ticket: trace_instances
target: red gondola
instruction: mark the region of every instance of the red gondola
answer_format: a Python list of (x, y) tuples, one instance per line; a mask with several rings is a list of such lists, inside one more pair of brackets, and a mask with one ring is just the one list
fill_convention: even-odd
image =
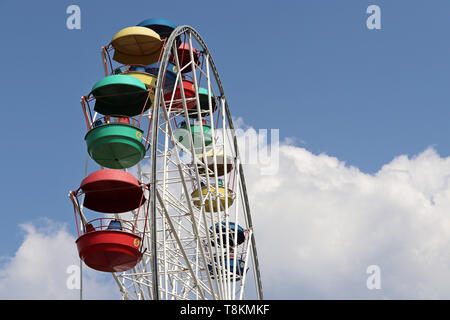
[(84, 203), (83, 204), (85, 208), (104, 213), (121, 213), (133, 210), (139, 207), (145, 200), (143, 187), (139, 181), (134, 176), (127, 172), (115, 169), (103, 169), (92, 173), (83, 180), (79, 189), (85, 193)]
[[(181, 43), (177, 50), (177, 53), (182, 73), (187, 73), (192, 71), (192, 67), (188, 67), (184, 68), (191, 60), (190, 53), (189, 47), (190, 49), (190, 47), (188, 43), (182, 42), (184, 43)], [(199, 56), (195, 48), (192, 49), (194, 60), (194, 61), (198, 66), (199, 62)]]
[[(129, 222), (115, 219), (113, 220), (105, 218), (101, 218), (89, 222), (85, 225), (84, 232), (76, 241), (79, 255), (86, 265), (93, 269), (105, 272), (120, 272), (128, 270), (132, 268), (141, 260), (143, 253), (141, 250), (141, 237), (134, 233), (134, 228)], [(108, 219), (110, 223), (103, 223)], [(100, 225), (94, 226), (98, 221)]]
[[(171, 112), (175, 112), (183, 110), (184, 108), (182, 100), (182, 93), (179, 84), (176, 89), (174, 94), (173, 101), (171, 101), (173, 93), (172, 91), (165, 94), (164, 98), (168, 110), (171, 105)], [(186, 100), (186, 105), (188, 110), (192, 109), (196, 104), (195, 92), (195, 88), (193, 82), (188, 80), (182, 80), (183, 85), (184, 93)]]
[[(144, 192), (144, 186), (132, 175), (124, 171), (113, 169), (105, 169), (94, 172), (83, 180), (79, 189), (69, 194), (74, 206), (78, 235), (76, 242), (79, 255), (86, 265), (98, 271), (111, 272), (121, 272), (133, 268), (141, 259), (143, 254), (142, 245), (142, 236), (145, 232), (146, 223), (143, 230), (137, 232), (137, 225), (141, 205), (145, 201)], [(116, 218), (98, 218), (88, 222), (78, 201), (79, 191), (85, 192), (84, 207), (101, 212), (118, 213), (129, 211), (138, 208), (133, 222)], [(78, 217), (82, 220), (82, 228), (79, 228)]]

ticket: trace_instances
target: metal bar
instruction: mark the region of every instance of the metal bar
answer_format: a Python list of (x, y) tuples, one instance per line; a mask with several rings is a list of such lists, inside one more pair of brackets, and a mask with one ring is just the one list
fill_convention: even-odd
[[(200, 285), (198, 283), (197, 277), (196, 277), (192, 268), (189, 262), (189, 260), (184, 251), (183, 248), (182, 244), (175, 233), (173, 233), (176, 240), (183, 256), (190, 273), (193, 278), (196, 285)], [(166, 208), (165, 208), (163, 200), (160, 195), (158, 191), (156, 191), (157, 196), (163, 211), (163, 212), (166, 217), (168, 223), (172, 230), (175, 230), (168, 213)], [(198, 290), (202, 298), (205, 299), (205, 298), (202, 291)]]

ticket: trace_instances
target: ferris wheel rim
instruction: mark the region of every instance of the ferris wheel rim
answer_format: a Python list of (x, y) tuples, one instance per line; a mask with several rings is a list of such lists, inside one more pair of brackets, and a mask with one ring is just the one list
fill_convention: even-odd
[[(225, 129), (225, 121), (227, 121), (227, 128), (231, 129), (233, 142), (231, 148), (234, 152), (235, 159), (234, 164), (237, 171), (238, 181), (237, 187), (241, 186), (241, 200), (244, 204), (244, 215), (249, 232), (250, 241), (247, 243), (253, 247), (247, 246), (247, 251), (251, 252), (252, 266), (256, 282), (256, 289), (258, 298), (263, 299), (260, 271), (256, 248), (256, 244), (253, 232), (253, 225), (248, 201), (248, 197), (243, 173), (242, 164), (239, 160), (239, 152), (232, 119), (223, 87), (217, 69), (206, 44), (198, 32), (192, 26), (184, 25), (175, 28), (169, 37), (165, 41), (165, 45), (163, 51), (160, 56), (158, 72), (156, 79), (157, 84), (153, 89), (154, 95), (153, 108), (146, 111), (151, 123), (149, 127), (151, 131), (150, 139), (146, 140), (151, 149), (149, 158), (151, 159), (151, 167), (148, 176), (150, 179), (149, 188), (148, 207), (151, 207), (150, 213), (151, 236), (145, 235), (148, 239), (148, 247), (151, 247), (152, 254), (148, 256), (151, 261), (152, 276), (150, 296), (157, 300), (159, 299), (159, 286), (157, 246), (157, 205), (158, 199), (157, 182), (158, 184), (157, 174), (158, 136), (159, 130), (160, 109), (163, 109), (167, 118), (167, 109), (161, 104), (165, 102), (163, 83), (162, 79), (170, 62), (170, 56), (172, 49), (175, 56), (177, 51), (177, 46), (180, 42), (180, 36), (184, 34), (188, 35), (189, 41), (188, 50), (191, 57), (190, 61), (193, 73), (198, 117), (200, 120), (203, 116), (203, 108), (201, 112), (199, 105), (200, 103), (199, 96), (200, 90), (199, 83), (195, 80), (196, 74), (194, 70), (198, 67), (201, 72), (202, 68), (198, 66), (198, 61), (192, 56), (194, 49), (192, 46), (192, 35), (198, 44), (202, 48), (202, 52), (206, 57), (208, 89), (206, 90), (206, 94), (210, 109), (209, 114), (212, 115), (211, 106), (211, 95), (213, 91), (210, 82), (211, 78), (215, 80), (216, 88), (220, 93), (215, 97), (222, 101), (222, 109), (223, 129)], [(216, 151), (213, 149), (214, 165), (214, 171), (217, 187), (217, 170)], [(124, 298), (128, 298), (123, 286), (119, 282), (117, 276), (113, 274), (114, 278), (121, 289)], [(106, 57), (104, 47), (102, 50), (102, 59), (104, 63), (105, 73), (108, 76), (108, 69), (106, 66)], [(186, 119), (192, 118), (186, 110), (186, 97), (182, 97)], [(190, 214), (193, 216), (194, 211), (190, 202), (188, 203)], [(197, 165), (194, 165), (196, 171), (197, 181), (199, 181), (199, 170)], [(228, 163), (226, 152), (223, 157), (225, 165)], [(182, 81), (180, 80), (180, 91), (184, 93)], [(203, 256), (203, 261), (205, 261), (204, 250), (199, 250)], [(207, 273), (209, 283), (211, 286), (211, 276)], [(139, 162), (138, 169), (139, 175), (142, 175)], [(205, 166), (206, 175), (208, 178), (208, 168)], [(205, 154), (206, 150), (203, 142), (203, 153)], [(180, 67), (180, 61), (176, 58), (176, 62)], [(201, 129), (202, 141), (204, 142), (203, 132)], [(209, 76), (209, 70), (212, 70), (212, 77)], [(200, 227), (204, 229), (206, 227), (200, 223)], [(201, 289), (199, 292), (204, 299)], [(179, 69), (182, 73), (187, 71)], [(193, 281), (198, 281), (195, 276)], [(192, 149), (194, 155), (197, 153)], [(186, 189), (185, 181), (184, 183), (184, 189)], [(243, 291), (241, 289), (241, 300)], [(161, 133), (167, 136), (166, 132)], [(171, 137), (173, 143), (173, 133)], [(228, 189), (224, 189), (226, 194)], [(214, 293), (213, 298), (217, 298)], [(235, 269), (233, 265), (233, 274)], [(179, 158), (177, 163), (180, 164)], [(197, 233), (195, 236), (200, 237)], [(182, 174), (182, 170), (178, 173)], [(187, 198), (191, 197), (188, 194)], [(192, 146), (192, 139), (190, 138)], [(204, 163), (207, 164), (209, 160)], [(222, 169), (228, 172), (228, 170)], [(179, 249), (184, 250), (184, 248)]]
[[(170, 55), (173, 46), (179, 36), (187, 32), (193, 35), (201, 46), (208, 57), (209, 63), (221, 95), (225, 102), (225, 111), (230, 129), (234, 131), (234, 126), (223, 86), (218, 72), (213, 59), (207, 46), (200, 34), (192, 27), (188, 25), (183, 25), (175, 28), (166, 42), (161, 58), (160, 67), (158, 73), (158, 77), (152, 114), (153, 119), (159, 119), (160, 96), (163, 89), (163, 76), (169, 62)], [(152, 136), (150, 141), (151, 147), (152, 162), (151, 179), (152, 183), (156, 181), (156, 160), (157, 146), (156, 142), (158, 137), (157, 121), (152, 121)], [(259, 262), (257, 254), (255, 238), (253, 233), (251, 240), (252, 242), (253, 261), (257, 280), (257, 291), (259, 299), (264, 299), (263, 294)], [(242, 163), (239, 163), (240, 181), (243, 191), (245, 205), (249, 228), (253, 229), (253, 224), (251, 216), (245, 180), (242, 165)], [(150, 192), (150, 197), (152, 201), (151, 213), (151, 217), (153, 228), (156, 228), (156, 204), (157, 198), (155, 185)], [(236, 137), (233, 133), (234, 146), (236, 154), (239, 158), (239, 151)], [(155, 259), (154, 267), (157, 272), (157, 264), (157, 259)], [(156, 249), (156, 244), (154, 240), (152, 243), (154, 247), (151, 249)], [(154, 285), (154, 290), (155, 296), (158, 286)], [(156, 229), (152, 233), (156, 238)]]

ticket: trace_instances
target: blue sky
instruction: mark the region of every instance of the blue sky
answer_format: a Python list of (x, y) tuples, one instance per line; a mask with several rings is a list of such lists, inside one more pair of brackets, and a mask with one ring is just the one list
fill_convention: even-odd
[[(399, 154), (416, 155), (432, 145), (441, 156), (450, 156), (449, 96), (450, 78), (450, 42), (448, 38), (450, 1), (315, 0), (289, 1), (195, 1), (191, 6), (185, 1), (23, 1), (0, 0), (0, 52), (2, 76), (0, 80), (2, 117), (0, 132), (3, 149), (0, 165), (3, 169), (0, 191), (3, 220), (0, 229), (0, 257), (14, 254), (23, 236), (17, 225), (45, 217), (73, 226), (74, 220), (67, 192), (77, 187), (83, 177), (85, 154), (85, 130), (79, 100), (103, 75), (99, 49), (108, 43), (117, 31), (151, 17), (164, 17), (178, 25), (187, 24), (197, 29), (211, 51), (229, 100), (232, 115), (257, 129), (280, 129), (280, 138), (294, 138), (298, 145), (315, 154), (325, 153), (367, 173), (374, 173)], [(66, 8), (73, 3), (81, 7), (81, 30), (67, 30), (66, 25)], [(382, 30), (368, 30), (366, 26), (366, 8), (372, 4), (380, 5)]]

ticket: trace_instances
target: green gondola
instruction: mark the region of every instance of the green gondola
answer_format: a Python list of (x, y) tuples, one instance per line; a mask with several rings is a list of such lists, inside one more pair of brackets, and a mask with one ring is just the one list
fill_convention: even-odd
[(152, 103), (150, 98), (148, 98), (148, 90), (145, 84), (135, 77), (128, 75), (118, 74), (105, 77), (96, 83), (93, 87), (91, 93), (96, 99), (94, 111), (104, 115), (117, 115), (136, 116), (149, 109)]
[(114, 169), (120, 169), (132, 167), (142, 160), (146, 152), (146, 147), (141, 143), (143, 130), (133, 125), (122, 123), (107, 123), (95, 127), (88, 132), (85, 137), (89, 154), (93, 160), (103, 167)]

